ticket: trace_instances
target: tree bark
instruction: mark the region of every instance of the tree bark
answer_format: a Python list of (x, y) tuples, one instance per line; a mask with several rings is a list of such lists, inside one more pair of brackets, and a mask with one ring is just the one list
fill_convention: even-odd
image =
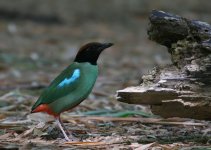
[(172, 64), (164, 67), (155, 67), (149, 74), (142, 77), (143, 83), (137, 87), (129, 87), (125, 89), (117, 91), (117, 100), (127, 103), (136, 104), (147, 104), (151, 105), (152, 112), (163, 117), (182, 117), (198, 119), (204, 119), (211, 120), (211, 26), (204, 22), (193, 20), (191, 20), (175, 15), (161, 11), (153, 10), (149, 17), (150, 22), (148, 32), (149, 39), (167, 47), (169, 53), (171, 54)]

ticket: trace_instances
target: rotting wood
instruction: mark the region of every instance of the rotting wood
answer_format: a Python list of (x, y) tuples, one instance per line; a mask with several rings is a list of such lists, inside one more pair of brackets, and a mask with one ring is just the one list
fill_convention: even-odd
[(127, 103), (134, 104), (147, 104), (151, 105), (152, 112), (163, 117), (182, 117), (211, 120), (211, 25), (201, 21), (191, 20), (175, 15), (161, 11), (153, 10), (149, 18), (150, 22), (148, 32), (149, 39), (167, 47), (169, 53), (171, 54), (172, 64), (164, 67), (155, 67), (149, 74), (142, 76), (143, 82), (140, 86), (134, 87), (129, 87), (125, 89), (117, 91), (117, 100)]

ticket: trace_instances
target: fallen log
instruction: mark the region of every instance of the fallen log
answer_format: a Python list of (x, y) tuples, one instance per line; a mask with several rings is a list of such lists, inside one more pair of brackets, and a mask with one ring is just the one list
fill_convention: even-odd
[(178, 117), (211, 120), (211, 25), (202, 21), (191, 20), (175, 15), (161, 11), (153, 10), (149, 17), (150, 22), (148, 32), (149, 39), (167, 47), (168, 51), (171, 56), (172, 64), (164, 67), (155, 67), (149, 74), (142, 76), (143, 81), (140, 86), (134, 87), (129, 87), (125, 89), (117, 91), (117, 100), (123, 102), (133, 104), (147, 104), (151, 106), (151, 109), (154, 114), (167, 118), (168, 117)]

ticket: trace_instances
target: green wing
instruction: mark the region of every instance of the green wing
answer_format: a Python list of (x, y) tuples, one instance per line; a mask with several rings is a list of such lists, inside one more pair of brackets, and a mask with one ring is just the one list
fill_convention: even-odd
[(72, 64), (66, 68), (60, 75), (55, 78), (52, 82), (43, 92), (37, 101), (33, 106), (32, 109), (33, 110), (38, 106), (41, 104), (48, 104), (54, 102), (54, 101), (67, 95), (76, 88), (81, 79), (80, 70), (80, 68), (76, 65)]

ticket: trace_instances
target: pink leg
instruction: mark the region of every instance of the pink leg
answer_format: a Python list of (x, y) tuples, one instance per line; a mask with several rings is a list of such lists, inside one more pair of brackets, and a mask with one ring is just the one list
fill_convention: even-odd
[(62, 126), (59, 118), (56, 118), (56, 122), (58, 125), (64, 136), (66, 141), (71, 141), (65, 132)]

